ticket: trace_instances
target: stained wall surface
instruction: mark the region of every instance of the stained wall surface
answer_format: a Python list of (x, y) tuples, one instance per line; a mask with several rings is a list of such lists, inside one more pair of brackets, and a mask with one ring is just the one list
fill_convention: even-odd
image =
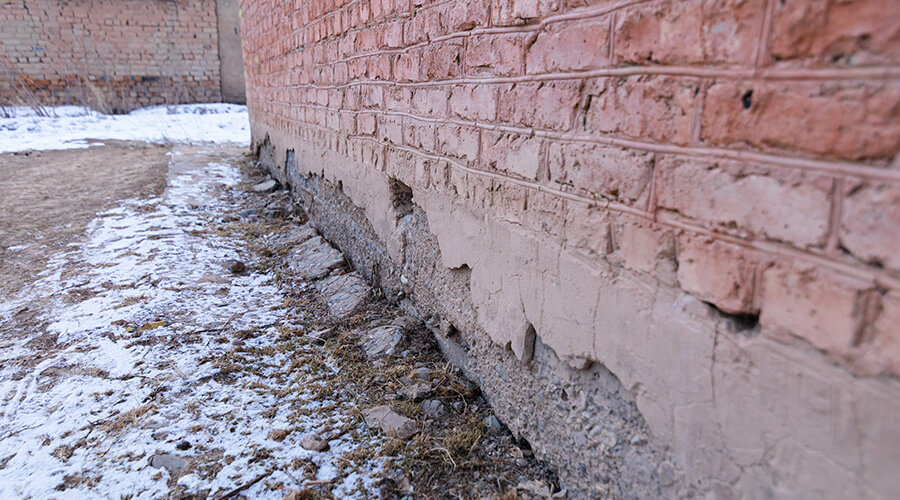
[[(283, 179), (316, 177), (335, 185), (363, 214), (399, 271), (422, 262), (407, 256), (401, 217), (391, 208), (396, 182), (408, 187), (439, 244), (440, 268), (471, 273), (464, 301), (470, 301), (474, 331), (511, 350), (523, 364), (534, 363), (534, 343), (547, 346), (574, 370), (601, 364), (623, 384), (658, 444), (672, 454), (653, 477), (683, 495), (888, 498), (900, 489), (900, 386), (900, 22), (900, 5), (892, 0), (241, 0), (248, 94), (255, 145), (271, 147), (270, 168)], [(541, 448), (541, 431), (526, 420), (509, 424)], [(573, 465), (582, 443), (571, 443), (571, 457), (549, 457)], [(425, 292), (413, 282), (405, 292), (413, 298)]]
[[(216, 0), (3, 0), (0, 14), (0, 103), (23, 104), (26, 92), (42, 104), (89, 104), (112, 111), (124, 111), (153, 104), (221, 101), (222, 96)], [(227, 49), (240, 60), (240, 43)], [(234, 7), (232, 23), (237, 23), (236, 4)]]

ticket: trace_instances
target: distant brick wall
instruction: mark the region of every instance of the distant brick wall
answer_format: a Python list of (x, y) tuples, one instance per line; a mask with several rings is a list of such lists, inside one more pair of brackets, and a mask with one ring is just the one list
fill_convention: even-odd
[[(417, 201), (439, 196), (522, 230), (557, 252), (575, 255), (598, 273), (636, 277), (615, 283), (626, 290), (635, 279), (653, 289), (677, 289), (711, 305), (768, 340), (803, 354), (810, 346), (841, 367), (833, 375), (886, 376), (895, 381), (900, 372), (900, 16), (896, 0), (445, 0), (242, 0), (249, 107), (257, 145), (269, 135), (281, 149), (300, 147), (350, 158), (356, 165), (402, 179), (415, 189)], [(560, 353), (599, 361), (648, 392), (647, 374), (635, 368), (653, 347), (632, 339), (628, 354), (595, 326), (619, 310), (577, 287), (558, 260), (533, 287), (542, 299), (535, 314), (522, 277), (509, 271), (519, 295), (506, 297), (510, 282), (497, 277), (479, 295), (473, 256), (473, 297), (502, 304), (479, 320), (493, 338), (521, 351), (521, 334), (502, 332), (505, 301), (523, 309), (544, 341)], [(891, 490), (853, 465), (847, 468), (876, 492)], [(672, 429), (672, 410), (647, 405), (659, 413), (657, 429)], [(572, 286), (554, 303), (547, 280), (556, 279)], [(614, 323), (624, 337), (640, 323)], [(540, 266), (540, 251), (530, 253), (526, 266)], [(434, 224), (441, 209), (425, 208)], [(788, 404), (812, 409), (802, 398)], [(501, 240), (484, 248), (504, 248)]]
[(11, 103), (21, 102), (23, 88), (31, 90), (43, 104), (80, 104), (86, 101), (96, 106), (124, 110), (155, 104), (187, 102), (208, 102), (221, 100), (215, 0), (4, 0), (0, 9), (0, 75), (3, 83), (0, 93), (0, 102)]

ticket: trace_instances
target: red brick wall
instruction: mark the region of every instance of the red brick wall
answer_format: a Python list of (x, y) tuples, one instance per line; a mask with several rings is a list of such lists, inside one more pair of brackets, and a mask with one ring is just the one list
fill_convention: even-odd
[(111, 110), (125, 110), (154, 104), (221, 101), (215, 0), (4, 0), (0, 13), (0, 103), (21, 103), (24, 89), (32, 91), (40, 102), (52, 104), (89, 104)]
[[(900, 374), (900, 167), (894, 159), (900, 147), (900, 11), (894, 0), (721, 0), (663, 1), (519, 0), (243, 0), (242, 4), (249, 105), (254, 123), (318, 143), (324, 149), (336, 150), (340, 144), (368, 144), (386, 158), (445, 162), (454, 172), (482, 179), (493, 193), (492, 201), (471, 201), (536, 214), (540, 229), (621, 266), (652, 273), (657, 260), (675, 260), (677, 286), (727, 313), (756, 317), (773, 338), (802, 338), (858, 374)], [(577, 241), (571, 220), (585, 207), (594, 207), (598, 224), (588, 232), (627, 232), (639, 242), (660, 241), (661, 250), (588, 235)], [(524, 189), (534, 199), (526, 208), (510, 195)]]

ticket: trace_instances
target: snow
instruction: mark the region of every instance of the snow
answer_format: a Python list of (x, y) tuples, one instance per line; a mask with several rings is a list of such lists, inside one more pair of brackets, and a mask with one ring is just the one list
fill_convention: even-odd
[(102, 144), (101, 140), (128, 140), (153, 142), (196, 143), (229, 143), (248, 146), (250, 139), (249, 121), (246, 106), (220, 103), (171, 106), (159, 106), (137, 110), (125, 115), (104, 115), (81, 107), (67, 106), (45, 108), (50, 116), (45, 117), (39, 116), (30, 107), (10, 107), (12, 118), (0, 118), (0, 153), (36, 150), (81, 148)]
[[(0, 331), (20, 307), (51, 303), (43, 316), (47, 328), (2, 341), (0, 372), (0, 498), (160, 498), (173, 487), (220, 496), (264, 473), (268, 476), (244, 492), (250, 498), (282, 498), (287, 491), (304, 487), (303, 471), (290, 467), (295, 458), (316, 463), (315, 480), (335, 480), (334, 493), (340, 497), (361, 497), (370, 492), (384, 459), (375, 458), (340, 477), (341, 455), (362, 445), (356, 437), (367, 433), (345, 404), (332, 399), (314, 400), (315, 385), (325, 383), (332, 363), (321, 346), (304, 345), (293, 351), (278, 348), (279, 326), (294, 326), (298, 313), (277, 306), (286, 299), (272, 273), (253, 271), (255, 262), (239, 235), (213, 230), (221, 213), (234, 212), (241, 206), (225, 195), (240, 182), (239, 171), (216, 155), (180, 146), (171, 154), (167, 189), (160, 198), (128, 201), (98, 216), (90, 225), (86, 239), (54, 257), (43, 274), (19, 296), (0, 306)], [(151, 457), (164, 452), (197, 461), (198, 467), (179, 477), (148, 465)], [(331, 449), (318, 454), (298, 445), (308, 431), (330, 436)], [(291, 366), (297, 353), (322, 359), (325, 374)], [(223, 262), (240, 257), (252, 272), (234, 277)], [(33, 341), (49, 334), (58, 335), (55, 347), (34, 347)], [(220, 362), (234, 359), (238, 370), (223, 377)], [(272, 429), (292, 429), (282, 442), (268, 438)], [(254, 332), (239, 344), (233, 334), (242, 331)], [(378, 439), (368, 436), (364, 446), (378, 446)], [(177, 444), (187, 439), (192, 447), (180, 451)], [(161, 116), (149, 111), (130, 116)]]

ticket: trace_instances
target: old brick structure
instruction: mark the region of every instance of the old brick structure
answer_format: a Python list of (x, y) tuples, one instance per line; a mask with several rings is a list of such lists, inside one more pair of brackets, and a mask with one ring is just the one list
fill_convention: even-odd
[(0, 104), (88, 104), (107, 111), (124, 111), (153, 104), (222, 101), (243, 101), (243, 75), (239, 37), (234, 36), (237, 21), (237, 0), (3, 0), (0, 4)]
[(598, 495), (654, 497), (888, 498), (900, 491), (900, 170), (900, 3), (884, 0), (241, 0), (253, 142), (270, 169), (305, 201), (316, 224), (368, 275), (431, 325), (446, 353), (477, 379), (509, 428), (530, 441), (539, 455), (559, 466), (562, 481), (577, 498)]

